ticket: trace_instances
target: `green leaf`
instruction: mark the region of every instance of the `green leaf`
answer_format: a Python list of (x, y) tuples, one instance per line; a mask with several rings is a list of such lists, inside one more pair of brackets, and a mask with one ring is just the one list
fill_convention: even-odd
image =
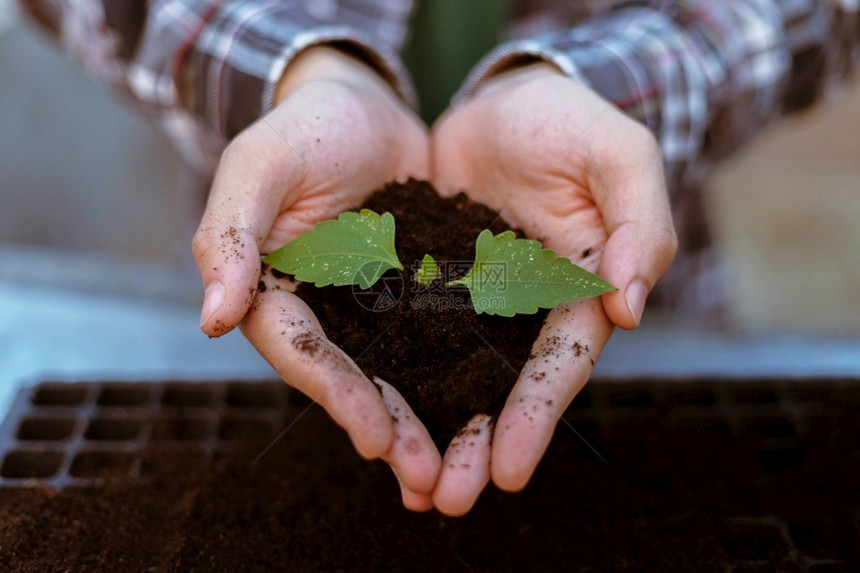
[(312, 282), (317, 286), (357, 284), (362, 288), (369, 288), (390, 268), (403, 269), (394, 248), (395, 222), (391, 213), (378, 214), (365, 208), (360, 213), (348, 212), (341, 213), (337, 220), (322, 221), (313, 228), (264, 258), (263, 262), (282, 272), (293, 275), (299, 281)]
[(416, 273), (415, 280), (425, 287), (429, 287), (433, 281), (441, 278), (441, 273), (437, 264), (430, 254), (425, 254), (420, 267)]
[(541, 243), (533, 240), (517, 239), (513, 232), (507, 231), (494, 237), (489, 230), (485, 230), (478, 236), (476, 247), (476, 258), (474, 266), (464, 277), (448, 284), (463, 284), (469, 289), (476, 313), (496, 314), (509, 317), (518, 314), (533, 314), (540, 308), (553, 308), (563, 302), (596, 296), (617, 289), (595, 275), (575, 265), (566, 258), (556, 256), (554, 251), (542, 248)]

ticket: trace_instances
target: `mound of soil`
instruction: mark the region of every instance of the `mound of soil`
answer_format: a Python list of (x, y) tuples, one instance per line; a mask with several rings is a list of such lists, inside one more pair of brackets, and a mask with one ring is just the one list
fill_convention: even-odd
[[(313, 309), (330, 340), (343, 349), (369, 377), (378, 376), (397, 388), (427, 427), (439, 447), (444, 451), (453, 436), (478, 412), (498, 416), (542, 326), (546, 311), (509, 318), (476, 313), (466, 288), (445, 288), (443, 284), (467, 274), (475, 258), (475, 243), (481, 230), (489, 228), (495, 235), (511, 228), (490, 208), (470, 201), (463, 193), (443, 200), (428, 182), (410, 180), (405, 183), (393, 183), (371, 195), (362, 208), (392, 213), (396, 222), (395, 246), (404, 271), (391, 270), (369, 291), (350, 286), (318, 288), (311, 284), (301, 284), (296, 292)], [(442, 278), (426, 288), (413, 278), (425, 254), (431, 254), (439, 265)]]

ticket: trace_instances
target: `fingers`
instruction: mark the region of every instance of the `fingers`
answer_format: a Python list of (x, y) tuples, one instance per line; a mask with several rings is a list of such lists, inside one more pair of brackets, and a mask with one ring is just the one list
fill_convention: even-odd
[(271, 157), (271, 152), (277, 141), (268, 141), (272, 136), (269, 130), (252, 127), (234, 140), (223, 155), (213, 183), (204, 215), (193, 240), (193, 251), (204, 286), (205, 295), (201, 315), (201, 329), (210, 336), (219, 336), (233, 329), (243, 317), (253, 300), (260, 272), (260, 245), (269, 232), (284, 194), (282, 189), (289, 188), (289, 157)]
[(266, 291), (259, 294), (242, 324), (243, 333), (286, 381), (322, 405), (337, 423), (347, 431), (357, 451), (368, 459), (380, 457), (390, 464), (400, 484), (404, 506), (414, 511), (427, 511), (433, 507), (431, 492), (439, 472), (441, 457), (426, 429), (399, 393), (385, 381), (378, 379), (371, 383), (345, 353), (328, 340), (309, 308), (293, 294), (279, 288), (275, 281), (267, 280)]
[(526, 485), (552, 438), (557, 422), (570, 402), (586, 383), (603, 347), (613, 330), (599, 300), (587, 299), (561, 305), (550, 313), (542, 330), (497, 422), (492, 449), (491, 477), (499, 488), (508, 491), (518, 491)]
[(401, 491), (402, 501), (405, 508), (417, 512), (425, 512), (433, 509), (432, 493), (423, 493), (413, 491), (406, 487), (399, 476), (397, 471), (392, 468), (395, 476), (398, 480)]
[(436, 487), (433, 493), (433, 503), (440, 512), (452, 516), (460, 516), (469, 511), (490, 479), (490, 460), (492, 425), (490, 417), (480, 413), (472, 419), (461, 432), (457, 434), (447, 449), (442, 462), (442, 467)]
[(382, 457), (392, 468), (400, 484), (404, 504), (407, 508), (417, 511), (426, 511), (432, 508), (432, 491), (439, 473), (441, 462), (441, 457), (428, 432), (401, 395), (391, 385), (376, 377), (374, 381), (380, 391), (384, 402), (394, 424), (394, 436), (391, 446)]
[(672, 261), (677, 249), (677, 241), (672, 220), (659, 147), (647, 129), (620, 114), (615, 114), (607, 119), (607, 134), (622, 134), (624, 152), (620, 153), (618, 144), (597, 150), (598, 167), (593, 170), (592, 189), (609, 235), (602, 253), (599, 274), (619, 290), (602, 296), (605, 311), (613, 323), (621, 328), (632, 329), (640, 323), (647, 295)]
[(380, 457), (391, 449), (394, 436), (394, 424), (380, 393), (346, 354), (326, 338), (317, 320), (304, 302), (290, 292), (281, 289), (273, 281), (257, 297), (241, 325), (243, 333), (286, 382), (298, 389), (325, 408), (334, 420), (347, 431), (356, 450), (364, 457), (370, 459)]
[(253, 301), (260, 272), (260, 257), (253, 230), (232, 224), (225, 227), (220, 225), (201, 227), (195, 236), (194, 249), (195, 256), (204, 286), (204, 301), (202, 306), (200, 328), (211, 337), (220, 336), (232, 330), (242, 318)]

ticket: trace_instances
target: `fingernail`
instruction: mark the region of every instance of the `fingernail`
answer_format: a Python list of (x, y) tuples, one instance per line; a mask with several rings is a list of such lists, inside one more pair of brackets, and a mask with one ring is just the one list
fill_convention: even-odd
[(206, 287), (204, 295), (204, 301), (202, 307), (200, 327), (202, 327), (208, 320), (221, 306), (224, 298), (225, 292), (223, 287), (220, 282), (215, 282)]
[(637, 279), (630, 283), (625, 292), (625, 297), (629, 311), (637, 326), (640, 324), (644, 310), (646, 299), (648, 294), (648, 290), (643, 282)]

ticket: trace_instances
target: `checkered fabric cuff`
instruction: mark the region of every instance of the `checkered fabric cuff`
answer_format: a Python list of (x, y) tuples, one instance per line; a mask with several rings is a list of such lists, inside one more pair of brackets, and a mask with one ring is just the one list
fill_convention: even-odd
[(232, 2), (215, 11), (192, 46), (184, 64), (184, 69), (191, 72), (191, 80), (185, 84), (191, 93), (182, 95), (191, 112), (204, 123), (208, 131), (227, 142), (271, 108), (275, 89), (287, 65), (303, 50), (318, 44), (335, 44), (355, 53), (377, 68), (407, 102), (414, 104), (415, 98), (406, 73), (395, 53), (386, 44), (377, 43), (352, 27), (333, 24), (321, 24), (300, 8), (275, 1), (250, 0), (243, 2)]

